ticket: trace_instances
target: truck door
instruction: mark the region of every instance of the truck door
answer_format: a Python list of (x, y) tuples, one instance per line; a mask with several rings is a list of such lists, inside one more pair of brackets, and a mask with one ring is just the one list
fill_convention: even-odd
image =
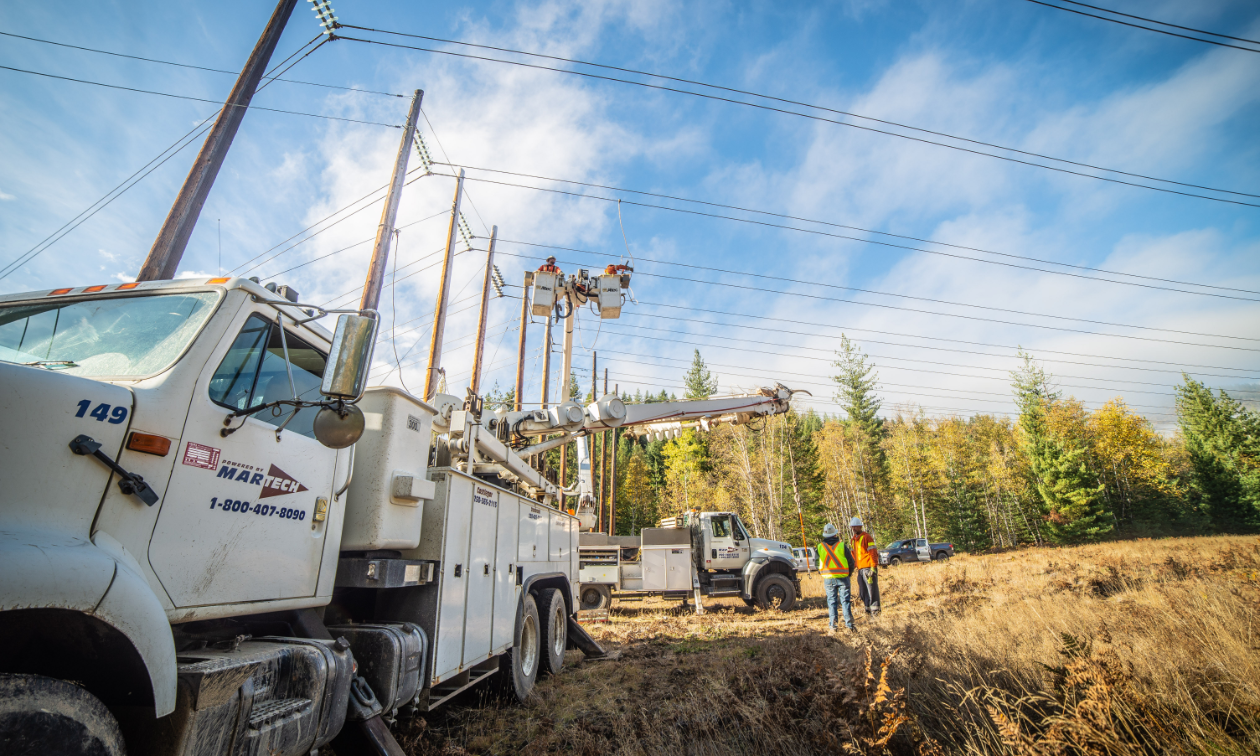
[(327, 356), (288, 328), (282, 335), (273, 313), (247, 311), (239, 314), (234, 339), (216, 350), (194, 390), (178, 451), (180, 463), (175, 465), (149, 547), (150, 563), (176, 606), (213, 605), (314, 596), (328, 522), (316, 515), (317, 505), (326, 514), (337, 460), (337, 453), (315, 441), (311, 425), (318, 408), (276, 408), (224, 422), (229, 412), (293, 397), (316, 400)]
[(748, 542), (746, 538), (735, 540), (736, 530), (733, 521), (738, 522), (731, 514), (712, 514), (705, 525), (706, 529), (706, 542), (705, 567), (720, 570), (740, 570), (747, 560)]
[(930, 561), (931, 557), (930, 548), (927, 539), (916, 539), (914, 542), (917, 561)]

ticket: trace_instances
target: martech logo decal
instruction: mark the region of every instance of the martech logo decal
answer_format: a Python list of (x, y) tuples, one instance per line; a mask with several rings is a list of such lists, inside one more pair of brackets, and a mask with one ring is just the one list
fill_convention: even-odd
[(260, 498), (266, 498), (291, 494), (309, 490), (272, 463), (264, 481)]

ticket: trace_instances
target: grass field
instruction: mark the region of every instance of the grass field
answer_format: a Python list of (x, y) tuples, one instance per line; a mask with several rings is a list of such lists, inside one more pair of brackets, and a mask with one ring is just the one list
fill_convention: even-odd
[(881, 570), (884, 615), (871, 621), (858, 614), (859, 633), (829, 637), (820, 578), (804, 579), (805, 598), (791, 613), (757, 612), (736, 599), (712, 600), (701, 617), (658, 599), (614, 604), (609, 622), (589, 626), (591, 634), (620, 657), (610, 661), (588, 661), (572, 650), (562, 675), (540, 681), (535, 700), (521, 707), (481, 693), (404, 727), (400, 738), (410, 754), (611, 754), (1016, 753), (1021, 754), (1258, 753), (1260, 744), (1260, 537), (1220, 537), (1129, 542), (1061, 549), (1034, 549)]

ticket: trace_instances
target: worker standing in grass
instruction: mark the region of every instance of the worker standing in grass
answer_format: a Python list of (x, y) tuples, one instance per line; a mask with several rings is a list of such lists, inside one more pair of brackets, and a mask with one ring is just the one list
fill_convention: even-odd
[(838, 606), (842, 609), (845, 626), (851, 631), (856, 629), (853, 621), (851, 603), (850, 576), (852, 566), (854, 562), (848, 543), (841, 541), (838, 530), (833, 523), (828, 523), (823, 529), (823, 539), (817, 547), (819, 571), (823, 577), (827, 600), (829, 617), (829, 632), (833, 634), (837, 630)]
[(872, 536), (863, 530), (864, 524), (860, 517), (853, 517), (850, 522), (850, 528), (853, 534), (850, 544), (854, 557), (859, 593), (867, 614), (873, 617), (880, 614), (880, 600), (877, 579), (878, 551)]

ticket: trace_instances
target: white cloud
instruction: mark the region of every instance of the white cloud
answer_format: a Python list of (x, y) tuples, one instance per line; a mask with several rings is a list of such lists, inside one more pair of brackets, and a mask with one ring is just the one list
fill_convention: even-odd
[(0, 201), (10, 201), (16, 199), (14, 195), (6, 193), (7, 192), (0, 191)]

